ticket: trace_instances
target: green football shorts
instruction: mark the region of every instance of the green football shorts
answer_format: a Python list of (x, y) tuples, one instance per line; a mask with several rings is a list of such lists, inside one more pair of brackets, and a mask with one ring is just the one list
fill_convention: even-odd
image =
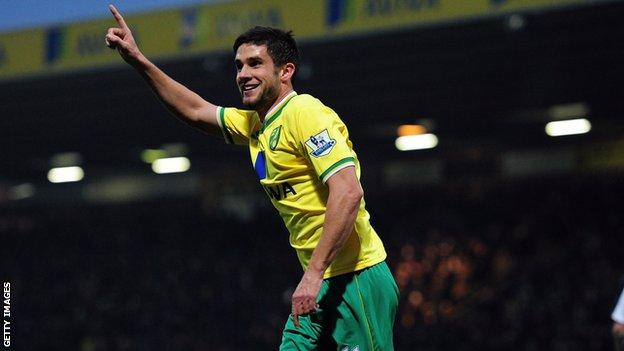
[(393, 328), (399, 295), (398, 288), (386, 263), (382, 262), (375, 265), (359, 271), (330, 278), (323, 281), (317, 300), (319, 307), (314, 313), (299, 316), (300, 328), (295, 328), (294, 319), (291, 314), (284, 328), (280, 350), (301, 350), (380, 351), (393, 350)]

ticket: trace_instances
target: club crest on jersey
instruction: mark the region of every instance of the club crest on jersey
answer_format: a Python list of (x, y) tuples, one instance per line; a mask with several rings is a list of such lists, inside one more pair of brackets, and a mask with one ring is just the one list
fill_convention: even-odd
[(270, 149), (274, 151), (276, 148), (278, 144), (281, 133), (281, 130), (282, 126), (280, 125), (271, 132), (269, 139), (269, 145)]
[(336, 140), (332, 139), (329, 135), (327, 130), (323, 130), (323, 131), (317, 134), (310, 137), (306, 142), (306, 144), (312, 151), (310, 154), (315, 157), (318, 157), (326, 155), (330, 152), (336, 143)]

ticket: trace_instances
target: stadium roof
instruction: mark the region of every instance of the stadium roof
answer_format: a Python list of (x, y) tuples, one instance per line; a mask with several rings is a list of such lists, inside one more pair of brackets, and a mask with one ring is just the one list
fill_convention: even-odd
[[(295, 84), (297, 92), (313, 94), (335, 109), (347, 123), (360, 154), (365, 158), (383, 157), (387, 159), (407, 157), (394, 149), (393, 140), (397, 125), (428, 119), (443, 142), (433, 153), (445, 155), (476, 147), (495, 151), (509, 148), (546, 147), (560, 143), (615, 140), (621, 137), (624, 130), (621, 85), (624, 80), (623, 58), (624, 23), (621, 19), (623, 3), (606, 3), (590, 7), (526, 14), (519, 17), (494, 18), (431, 27), (394, 30), (322, 41), (304, 41), (301, 46), (303, 59), (300, 75)], [(192, 154), (204, 162), (225, 162), (244, 157), (245, 153), (225, 146), (218, 140), (202, 135), (170, 117), (137, 74), (125, 66), (9, 81), (0, 84), (0, 149), (1, 178), (9, 180), (39, 180), (49, 165), (49, 158), (57, 152), (76, 151), (82, 153), (86, 161), (104, 168), (134, 167), (141, 149), (181, 141), (188, 144)], [(240, 105), (235, 86), (231, 51), (221, 51), (211, 54), (158, 62), (166, 72), (213, 102), (224, 105)], [(588, 136), (554, 141), (543, 133), (551, 106), (579, 102), (588, 106), (594, 129)]]

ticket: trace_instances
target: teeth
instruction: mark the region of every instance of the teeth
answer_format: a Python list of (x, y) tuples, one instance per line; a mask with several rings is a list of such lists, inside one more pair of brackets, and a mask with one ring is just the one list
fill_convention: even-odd
[(243, 87), (243, 91), (246, 91), (251, 90), (257, 87), (259, 85), (246, 85), (244, 86)]

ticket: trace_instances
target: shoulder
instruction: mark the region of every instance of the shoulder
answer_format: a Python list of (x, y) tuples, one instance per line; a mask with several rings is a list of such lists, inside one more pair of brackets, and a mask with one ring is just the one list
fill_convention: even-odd
[(233, 107), (217, 107), (217, 119), (219, 124), (225, 124), (227, 119), (231, 123), (240, 124), (244, 124), (253, 125), (259, 123), (259, 117), (257, 112), (252, 110), (246, 110)]
[(217, 109), (217, 113), (220, 115), (231, 115), (242, 116), (251, 119), (257, 117), (257, 112), (252, 110), (246, 110), (233, 107), (218, 106)]
[(293, 97), (287, 106), (292, 112), (298, 112), (303, 111), (307, 109), (324, 108), (326, 107), (320, 100), (308, 94), (301, 94)]
[(325, 105), (318, 99), (313, 96), (306, 94), (301, 94), (293, 97), (286, 107), (285, 111), (288, 119), (293, 122), (297, 123), (304, 119), (312, 119), (332, 117), (337, 117), (336, 113), (330, 108)]

